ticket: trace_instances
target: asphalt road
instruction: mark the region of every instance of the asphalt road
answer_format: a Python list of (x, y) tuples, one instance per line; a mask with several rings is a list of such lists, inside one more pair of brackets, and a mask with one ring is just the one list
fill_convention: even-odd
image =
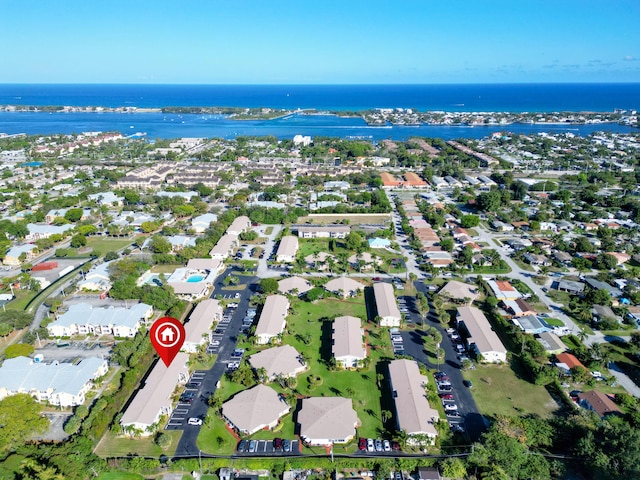
[[(184, 431), (176, 449), (175, 457), (191, 456), (198, 455), (197, 439), (201, 426), (188, 425), (186, 420), (191, 417), (205, 418), (208, 408), (208, 398), (215, 393), (219, 381), (226, 370), (228, 362), (235, 348), (238, 335), (242, 327), (242, 321), (249, 307), (249, 298), (254, 293), (252, 289), (257, 287), (257, 276), (238, 276), (241, 284), (247, 284), (246, 288), (239, 291), (241, 297), (234, 302), (239, 304), (220, 339), (217, 359), (213, 367), (206, 372), (197, 391), (198, 394), (191, 405), (183, 404), (178, 405), (188, 408), (188, 412), (184, 416), (184, 422), (178, 426), (168, 426), (167, 429), (179, 429)], [(213, 288), (212, 298), (219, 294), (227, 295), (231, 292), (224, 289), (223, 282), (227, 275), (238, 272), (233, 267), (229, 267), (226, 271), (217, 278)]]
[[(445, 328), (441, 325), (431, 306), (427, 319), (427, 325), (438, 329), (443, 338), (441, 346), (445, 353), (443, 364), (438, 365), (436, 359), (427, 355), (423, 345), (423, 339), (425, 332), (418, 327), (414, 330), (400, 332), (403, 339), (405, 354), (424, 364), (429, 368), (445, 372), (449, 377), (453, 388), (452, 392), (457, 406), (460, 417), (448, 417), (451, 423), (462, 423), (467, 433), (472, 441), (477, 440), (485, 428), (485, 422), (477, 408), (470, 389), (463, 384), (463, 377), (459, 365), (458, 354), (446, 332)], [(416, 288), (427, 296), (428, 292), (423, 282), (415, 282)], [(413, 317), (414, 323), (420, 326), (420, 316), (413, 310), (409, 315)]]

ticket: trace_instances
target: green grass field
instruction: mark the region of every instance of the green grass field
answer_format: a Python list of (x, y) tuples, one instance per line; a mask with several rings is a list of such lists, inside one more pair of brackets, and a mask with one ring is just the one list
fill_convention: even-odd
[(87, 246), (92, 248), (97, 251), (103, 254), (110, 251), (116, 251), (122, 248), (124, 248), (132, 244), (136, 239), (120, 238), (114, 238), (97, 236), (87, 237)]
[(167, 276), (171, 274), (178, 268), (181, 268), (185, 265), (181, 264), (162, 264), (158, 265), (154, 265), (151, 269), (151, 272), (154, 273), (158, 274), (163, 273), (167, 275)]
[(172, 431), (168, 430), (163, 432), (170, 436), (172, 440), (170, 445), (165, 451), (154, 443), (152, 437), (146, 437), (134, 438), (117, 436), (110, 432), (107, 432), (97, 446), (95, 450), (96, 455), (104, 457), (113, 457), (135, 455), (157, 457), (164, 454), (170, 456), (172, 455), (183, 432), (176, 430)]
[(518, 377), (512, 368), (508, 365), (479, 365), (473, 370), (468, 370), (463, 373), (465, 378), (471, 380), (473, 384), (472, 391), (474, 399), (481, 414), (486, 416), (505, 415), (511, 416), (523, 414), (536, 414), (543, 418), (549, 418), (559, 407), (544, 386), (535, 385)]
[(544, 322), (551, 326), (556, 327), (560, 327), (564, 326), (564, 322), (562, 320), (554, 318), (546, 317), (545, 316), (544, 321)]
[(133, 473), (129, 473), (121, 471), (111, 471), (113, 472), (102, 473), (98, 478), (98, 480), (144, 480), (144, 477), (141, 475)]
[(5, 305), (7, 309), (16, 310), (24, 310), (24, 309), (31, 299), (35, 297), (38, 292), (30, 290), (14, 290), (15, 298)]
[(227, 429), (223, 420), (217, 416), (212, 415), (210, 411), (209, 417), (201, 429), (198, 439), (198, 446), (203, 452), (221, 454), (232, 454), (236, 448), (237, 440)]
[[(382, 431), (381, 410), (391, 410), (391, 405), (381, 405), (382, 393), (377, 384), (377, 373), (381, 372), (379, 362), (392, 358), (390, 339), (384, 330), (368, 325), (367, 339), (371, 361), (369, 367), (350, 371), (340, 370), (331, 371), (328, 364), (331, 350), (331, 322), (321, 320), (343, 315), (351, 315), (366, 319), (366, 311), (363, 297), (347, 300), (327, 299), (312, 303), (294, 300), (287, 322), (287, 331), (283, 337), (283, 343), (289, 344), (307, 355), (309, 370), (297, 376), (297, 385), (293, 390), (285, 389), (275, 382), (268, 384), (280, 393), (299, 397), (318, 396), (340, 396), (352, 398), (354, 408), (357, 412), (361, 425), (358, 429), (357, 436), (379, 437)], [(236, 441), (226, 430), (222, 420), (216, 416), (201, 431), (199, 439), (200, 448), (207, 453), (231, 453)], [(293, 438), (297, 428), (293, 421), (293, 414), (290, 413), (281, 419), (281, 423), (277, 428), (277, 433), (263, 430), (250, 437), (256, 439), (270, 439), (276, 436)], [(224, 401), (245, 388), (224, 378), (218, 391)], [(246, 343), (246, 356), (263, 349)], [(322, 378), (321, 385), (312, 385), (309, 380), (310, 375)], [(345, 448), (350, 451), (356, 447), (353, 443)], [(335, 452), (345, 451), (344, 448), (336, 447)]]

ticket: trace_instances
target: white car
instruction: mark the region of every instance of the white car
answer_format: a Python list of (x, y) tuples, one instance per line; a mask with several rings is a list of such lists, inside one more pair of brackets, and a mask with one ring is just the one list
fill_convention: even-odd
[(201, 426), (203, 423), (202, 419), (196, 417), (192, 417), (188, 419), (188, 424), (190, 425), (197, 426)]
[(391, 448), (389, 440), (385, 439), (384, 441), (383, 439), (383, 449), (386, 453), (387, 452), (391, 451)]
[(368, 440), (367, 438), (367, 452), (371, 452), (375, 451), (375, 448), (373, 439), (369, 438)]

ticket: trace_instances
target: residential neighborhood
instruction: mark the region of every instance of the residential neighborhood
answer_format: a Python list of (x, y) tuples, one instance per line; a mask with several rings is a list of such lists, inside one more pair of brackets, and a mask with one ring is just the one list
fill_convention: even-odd
[[(390, 478), (436, 474), (451, 478), (472, 478), (472, 470), (490, 471), (477, 452), (489, 458), (511, 445), (530, 478), (559, 478), (582, 470), (571, 461), (554, 463), (539, 452), (590, 462), (599, 442), (567, 446), (561, 439), (626, 431), (640, 426), (640, 182), (636, 174), (640, 153), (639, 136), (605, 133), (583, 137), (560, 134), (504, 134), (477, 140), (444, 141), (436, 139), (385, 140), (239, 137), (234, 140), (187, 138), (172, 142), (105, 136), (100, 144), (82, 144), (80, 135), (0, 137), (2, 155), (2, 251), (0, 333), (0, 402), (16, 397), (48, 420), (37, 437), (42, 443), (90, 441), (94, 457), (126, 466), (139, 459), (169, 458), (179, 462), (230, 459), (248, 466), (251, 459), (317, 459), (325, 469), (333, 458), (354, 458), (365, 471), (378, 469)], [(158, 360), (147, 335), (154, 322), (169, 315), (184, 324), (186, 335), (180, 351), (168, 367)], [(98, 164), (86, 155), (90, 148), (103, 158)]]

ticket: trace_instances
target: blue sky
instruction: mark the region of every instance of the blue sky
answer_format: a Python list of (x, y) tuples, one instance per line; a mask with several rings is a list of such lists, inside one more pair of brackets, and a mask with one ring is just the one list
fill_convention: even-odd
[(640, 82), (640, 0), (395, 0), (288, 1), (280, 0), (90, 1), (0, 0), (0, 45), (0, 83), (187, 83), (210, 84), (482, 83), (533, 82)]

